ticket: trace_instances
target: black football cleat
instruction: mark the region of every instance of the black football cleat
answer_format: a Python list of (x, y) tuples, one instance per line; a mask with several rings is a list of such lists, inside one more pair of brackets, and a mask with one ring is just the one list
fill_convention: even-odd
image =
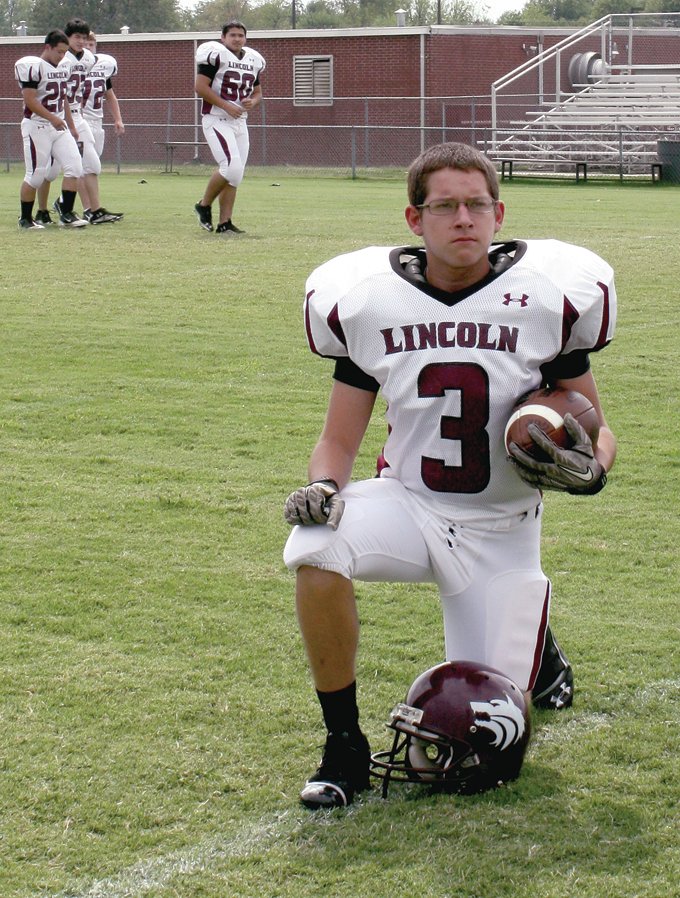
[(28, 219), (24, 218), (20, 218), (18, 221), (18, 226), (20, 230), (33, 230), (44, 229), (44, 225), (40, 223), (32, 218)]
[(213, 232), (212, 214), (212, 210), (210, 206), (204, 206), (199, 203), (195, 203), (194, 210), (198, 219), (200, 227), (210, 232)]
[(238, 227), (230, 220), (223, 222), (219, 224), (215, 232), (219, 234), (228, 233), (239, 234), (243, 234), (246, 232)]
[(56, 224), (55, 223), (50, 214), (49, 210), (38, 210), (35, 215), (35, 221), (43, 226), (43, 227)]
[(555, 639), (549, 626), (546, 631), (544, 648), (541, 663), (532, 694), (532, 703), (537, 709), (560, 710), (570, 707), (573, 703), (574, 687), (573, 669)]
[(79, 228), (88, 226), (88, 222), (84, 219), (80, 218), (73, 212), (62, 212), (59, 216), (59, 226), (69, 228)]
[(97, 225), (107, 223), (112, 223), (119, 220), (119, 216), (113, 213), (108, 212), (104, 207), (93, 211), (89, 210), (89, 218), (87, 213), (84, 213), (84, 217), (93, 225)]
[(300, 799), (303, 805), (311, 810), (341, 808), (351, 804), (356, 794), (370, 787), (369, 776), (370, 748), (366, 737), (361, 733), (351, 737), (347, 732), (334, 734), (330, 733), (327, 738), (320, 766), (311, 778), (307, 781), (300, 794)]

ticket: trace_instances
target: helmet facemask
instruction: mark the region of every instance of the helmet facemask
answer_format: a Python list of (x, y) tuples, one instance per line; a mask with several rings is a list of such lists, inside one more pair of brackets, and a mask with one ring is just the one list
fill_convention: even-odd
[(439, 790), (470, 794), (486, 791), (518, 776), (529, 737), (528, 709), (519, 688), (499, 671), (468, 662), (446, 662), (427, 671), (417, 679), (409, 691), (406, 702), (395, 705), (387, 725), (394, 733), (392, 749), (372, 754), (371, 774), (383, 780), (382, 793), (385, 798), (391, 781), (427, 784)]

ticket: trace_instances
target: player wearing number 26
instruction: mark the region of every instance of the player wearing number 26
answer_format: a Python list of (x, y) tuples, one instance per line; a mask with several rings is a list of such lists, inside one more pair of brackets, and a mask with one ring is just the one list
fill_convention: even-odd
[(219, 197), (220, 216), (217, 233), (241, 232), (231, 221), (237, 189), (243, 178), (249, 151), (247, 116), (262, 100), (260, 77), (265, 68), (265, 60), (258, 52), (246, 47), (246, 28), (241, 22), (231, 21), (223, 26), (220, 40), (207, 42), (199, 46), (196, 55), (197, 72), (194, 89), (202, 101), (202, 129), (218, 168), (210, 179), (203, 197), (194, 207), (200, 226), (209, 231), (213, 231), (212, 204)]
[[(322, 765), (303, 790), (302, 800), (308, 807), (329, 807), (367, 787), (368, 747), (359, 727), (354, 685), (358, 624), (352, 580), (437, 583), (443, 609), (446, 660), (469, 660), (499, 669), (528, 694), (535, 686), (547, 635), (551, 586), (540, 564), (542, 489), (563, 482), (565, 491), (595, 494), (602, 486), (615, 457), (615, 440), (603, 417), (589, 356), (606, 346), (613, 335), (616, 299), (611, 266), (588, 250), (551, 240), (493, 242), (505, 219), (495, 167), (472, 147), (451, 143), (431, 147), (409, 167), (406, 224), (425, 246), (367, 248), (334, 258), (312, 273), (306, 287), (304, 322), (311, 351), (336, 361), (325, 425), (308, 464), (308, 485), (292, 492), (285, 504), (285, 520), (294, 525), (283, 553), (288, 567), (297, 572), (297, 616), (329, 735)], [(556, 449), (544, 472), (526, 470), (508, 459), (503, 438), (505, 425), (518, 399), (546, 382), (587, 394), (602, 420), (596, 447), (580, 431), (571, 450)], [(380, 391), (385, 401), (388, 432), (376, 478), (350, 483), (354, 463)], [(423, 668), (441, 659), (425, 658)]]
[(70, 109), (66, 101), (69, 72), (61, 63), (69, 49), (69, 40), (65, 33), (54, 29), (47, 34), (41, 55), (23, 57), (15, 63), (15, 76), (21, 90), (24, 102), (23, 118), (21, 126), (26, 172), (20, 191), (21, 211), (19, 226), (30, 231), (43, 228), (33, 220), (33, 207), (37, 190), (44, 181), (54, 161), (64, 172), (63, 189), (64, 201), (62, 223), (72, 227), (78, 220), (72, 213), (78, 181), (83, 172), (81, 157), (72, 132), (74, 128)]

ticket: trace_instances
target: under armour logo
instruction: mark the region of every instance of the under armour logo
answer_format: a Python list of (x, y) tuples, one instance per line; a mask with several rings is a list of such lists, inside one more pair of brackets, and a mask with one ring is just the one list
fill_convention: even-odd
[(478, 727), (490, 730), (494, 737), (493, 746), (503, 750), (520, 741), (525, 731), (525, 719), (521, 709), (513, 701), (506, 692), (505, 699), (494, 699), (488, 702), (470, 702), (470, 706), (475, 714), (474, 724)]
[(505, 293), (504, 298), (503, 305), (508, 306), (513, 302), (519, 302), (522, 308), (527, 307), (529, 296), (526, 294), (524, 294), (520, 297), (512, 297), (509, 293)]

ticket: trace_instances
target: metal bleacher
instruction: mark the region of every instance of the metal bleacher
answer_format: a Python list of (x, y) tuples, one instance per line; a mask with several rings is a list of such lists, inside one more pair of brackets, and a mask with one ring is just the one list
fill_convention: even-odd
[[(623, 64), (618, 63), (616, 20), (623, 16), (607, 16), (537, 56), (495, 83), (492, 88), (492, 119), (491, 140), (484, 148), (489, 156), (498, 163), (503, 178), (521, 174), (575, 174), (577, 181), (591, 173), (651, 176), (652, 180), (662, 180), (664, 163), (659, 157), (659, 141), (680, 139), (680, 64), (635, 63), (633, 59), (634, 35), (641, 44), (639, 33), (644, 31), (631, 15), (623, 32), (628, 58)], [(529, 75), (544, 86), (546, 69), (552, 73), (554, 94), (549, 88), (537, 91), (535, 96), (516, 92)], [(600, 39), (600, 51), (573, 52), (584, 45), (591, 47)], [(680, 15), (673, 24), (680, 28)]]

